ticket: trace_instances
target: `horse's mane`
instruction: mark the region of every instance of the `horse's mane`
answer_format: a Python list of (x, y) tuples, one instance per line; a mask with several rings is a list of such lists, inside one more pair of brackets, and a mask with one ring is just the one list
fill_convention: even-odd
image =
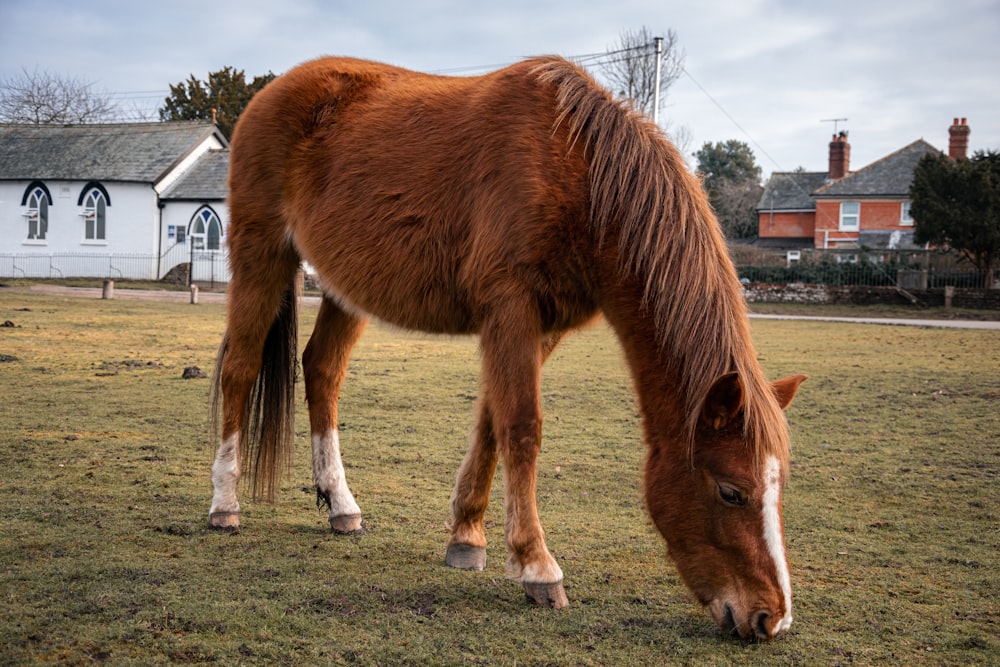
[(687, 415), (686, 434), (692, 446), (703, 403), (713, 383), (722, 375), (736, 370), (744, 390), (744, 435), (761, 471), (764, 457), (775, 454), (785, 465), (788, 459), (787, 423), (758, 363), (752, 343), (741, 286), (727, 250), (723, 235), (700, 182), (688, 171), (679, 152), (647, 117), (614, 98), (581, 69), (561, 58), (541, 58), (533, 71), (540, 81), (557, 87), (557, 127), (567, 124), (571, 143), (582, 142), (588, 155), (591, 198), (591, 222), (601, 243), (613, 229), (618, 239), (619, 270), (632, 273), (643, 283), (643, 306), (652, 313), (659, 342), (676, 364)]

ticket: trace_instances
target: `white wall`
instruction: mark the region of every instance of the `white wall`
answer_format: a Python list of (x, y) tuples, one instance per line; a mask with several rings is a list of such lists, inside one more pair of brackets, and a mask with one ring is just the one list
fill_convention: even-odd
[[(228, 262), (225, 256), (225, 245), (228, 237), (229, 221), (229, 209), (223, 201), (206, 202), (168, 201), (162, 212), (162, 223), (160, 233), (160, 247), (163, 255), (160, 272), (161, 277), (178, 264), (194, 262), (194, 281), (199, 282), (211, 281), (224, 282), (229, 281)], [(205, 205), (210, 207), (218, 217), (223, 227), (222, 248), (218, 253), (193, 251), (189, 231), (194, 218)], [(185, 243), (177, 243), (177, 228), (185, 229)], [(174, 230), (171, 238), (171, 226)]]
[(28, 224), (21, 200), (31, 181), (0, 182), (0, 224), (4, 232), (0, 236), (0, 275), (12, 277), (62, 277), (67, 276), (122, 277), (152, 277), (156, 262), (133, 257), (115, 262), (110, 257), (128, 255), (154, 255), (158, 230), (158, 212), (155, 192), (150, 184), (101, 182), (110, 200), (106, 210), (105, 240), (89, 240), (85, 238), (83, 206), (77, 204), (88, 181), (43, 181), (52, 197), (48, 212), (47, 232), (44, 240), (27, 238)]
[(17, 181), (0, 183), (0, 221), (5, 231), (0, 237), (0, 251), (15, 253), (43, 252), (48, 253), (147, 253), (153, 250), (156, 217), (155, 194), (150, 184), (140, 184), (105, 182), (101, 184), (107, 192), (111, 203), (107, 208), (105, 241), (84, 239), (83, 207), (77, 204), (86, 181), (43, 181), (52, 196), (52, 202), (48, 210), (48, 230), (45, 240), (27, 240), (28, 224), (24, 216), (26, 208), (19, 204), (30, 181)]

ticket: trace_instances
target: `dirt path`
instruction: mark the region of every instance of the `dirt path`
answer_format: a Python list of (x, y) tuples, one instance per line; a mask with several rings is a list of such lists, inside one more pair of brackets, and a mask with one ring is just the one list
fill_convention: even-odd
[(1000, 330), (1000, 321), (959, 320), (945, 319), (878, 318), (866, 317), (805, 316), (800, 315), (750, 314), (751, 319), (770, 319), (818, 321), (907, 326), (972, 329)]
[[(192, 300), (190, 291), (154, 290), (128, 289), (114, 288), (113, 295), (114, 300), (131, 300), (188, 303)], [(55, 285), (38, 284), (27, 287), (6, 287), (0, 288), (0, 294), (7, 292), (36, 293), (75, 297), (101, 299), (103, 294), (103, 288), (68, 287)], [(198, 296), (198, 303), (226, 303), (226, 296), (225, 292), (199, 291)], [(303, 296), (303, 303), (311, 305), (318, 305), (321, 297), (315, 296)]]
[[(949, 319), (922, 319), (818, 316), (761, 314), (751, 314), (750, 318), (763, 319), (804, 320), (885, 325), (994, 330), (1000, 330), (1000, 321), (955, 320)], [(189, 303), (191, 299), (190, 292), (182, 291), (124, 289), (114, 289), (113, 298), (117, 300), (138, 300)], [(28, 287), (0, 287), (0, 294), (7, 292), (38, 293), (87, 298), (102, 298), (102, 288), (86, 288), (39, 284)], [(200, 291), (198, 295), (198, 303), (225, 303), (227, 295), (223, 292)], [(320, 296), (302, 296), (304, 305), (320, 305)]]

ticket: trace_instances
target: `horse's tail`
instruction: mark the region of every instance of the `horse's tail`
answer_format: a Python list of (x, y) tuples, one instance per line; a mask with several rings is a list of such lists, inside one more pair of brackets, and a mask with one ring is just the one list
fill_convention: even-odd
[[(294, 388), (297, 372), (298, 301), (294, 282), (285, 290), (279, 310), (269, 329), (263, 346), (260, 369), (242, 411), (242, 422), (239, 426), (240, 459), (255, 499), (264, 498), (273, 501), (282, 473), (290, 467), (294, 445)], [(211, 396), (211, 418), (213, 441), (218, 442), (222, 394), (221, 382), (229, 335), (227, 331), (220, 346), (213, 374)]]

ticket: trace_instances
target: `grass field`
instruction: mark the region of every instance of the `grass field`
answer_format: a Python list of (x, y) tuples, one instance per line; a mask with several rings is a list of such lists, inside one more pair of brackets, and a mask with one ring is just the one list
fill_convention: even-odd
[[(443, 565), (449, 494), (470, 430), (478, 376), (475, 340), (412, 335), (373, 325), (356, 348), (341, 404), (342, 440), (349, 479), (370, 529), (363, 537), (332, 536), (311, 490), (304, 405), (299, 414), (297, 463), (275, 506), (245, 502), (241, 535), (224, 535), (207, 529), (212, 447), (205, 442), (208, 380), (180, 378), (187, 365), (210, 371), (224, 324), (221, 306), (76, 299), (0, 291), (0, 345), (0, 664), (57, 663), (151, 664), (217, 662), (222, 664), (749, 665), (987, 665), (1000, 663), (1000, 518), (996, 507), (1000, 446), (1000, 332), (755, 320), (754, 337), (769, 376), (805, 372), (811, 376), (788, 413), (794, 434), (792, 478), (785, 494), (786, 531), (795, 589), (795, 623), (785, 636), (765, 645), (729, 640), (688, 596), (643, 509), (638, 480), (643, 451), (635, 408), (616, 342), (602, 325), (569, 338), (549, 362), (544, 376), (545, 440), (540, 464), (539, 504), (550, 547), (564, 569), (571, 607), (557, 612), (533, 608), (505, 574), (499, 478), (489, 513), (490, 562), (483, 573), (454, 571)], [(316, 313), (306, 307), (302, 325), (307, 332)]]

